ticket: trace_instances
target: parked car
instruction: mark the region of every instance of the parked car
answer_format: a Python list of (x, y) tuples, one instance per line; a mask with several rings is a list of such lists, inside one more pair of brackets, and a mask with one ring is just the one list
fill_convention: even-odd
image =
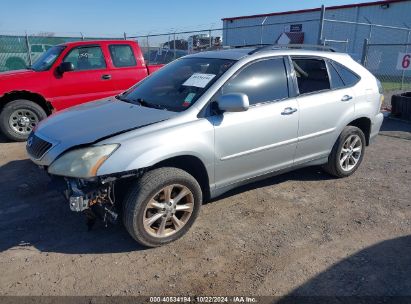
[(148, 62), (152, 64), (166, 64), (172, 62), (172, 61), (188, 54), (189, 53), (185, 50), (163, 48), (159, 48), (159, 49), (150, 50), (150, 52), (146, 52), (145, 57)]
[(107, 40), (105, 41), (84, 41), (67, 43), (51, 47), (28, 69), (0, 73), (0, 129), (10, 140), (21, 141), (26, 140), (30, 132), (34, 129), (38, 122), (45, 118), (53, 112), (86, 102), (119, 94), (161, 67), (162, 65), (147, 66), (144, 61), (142, 53), (136, 41)]
[[(27, 50), (21, 49), (11, 52), (0, 52), (0, 56), (2, 63), (0, 66), (0, 71), (15, 70), (22, 69), (26, 69), (28, 65), (29, 61), (29, 56)], [(45, 52), (53, 46), (46, 44), (30, 44), (30, 54), (32, 62), (34, 62)]]
[(134, 239), (147, 246), (159, 246), (175, 240), (184, 235), (196, 219), (202, 203), (242, 184), (289, 170), (314, 165), (323, 165), (326, 171), (337, 177), (345, 177), (354, 173), (362, 162), (366, 147), (378, 133), (383, 120), (379, 107), (383, 97), (380, 83), (372, 74), (345, 54), (322, 51), (282, 49), (271, 48), (239, 49), (198, 53), (178, 59), (117, 97), (86, 104), (57, 114), (40, 123), (27, 142), (27, 151), (32, 161), (47, 170), (57, 184), (62, 181), (71, 210), (84, 212), (93, 219), (99, 213), (103, 218), (114, 221), (121, 211), (125, 227)]

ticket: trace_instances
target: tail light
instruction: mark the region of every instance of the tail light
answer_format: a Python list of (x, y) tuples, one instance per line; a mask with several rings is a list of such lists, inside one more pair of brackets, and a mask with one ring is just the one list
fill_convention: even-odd
[(384, 93), (383, 87), (381, 82), (377, 79), (376, 78), (378, 89), (379, 89), (379, 93), (382, 94)]
[(378, 79), (376, 79), (379, 92), (381, 96), (380, 97), (380, 109), (382, 108), (385, 97), (384, 96), (384, 92), (382, 84)]

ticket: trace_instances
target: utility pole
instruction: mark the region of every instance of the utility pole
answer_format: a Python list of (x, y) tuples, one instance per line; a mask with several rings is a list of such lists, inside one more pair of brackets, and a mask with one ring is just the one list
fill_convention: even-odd
[(322, 45), (323, 36), (325, 17), (325, 7), (323, 4), (321, 7), (320, 23), (318, 37), (318, 45)]
[(27, 33), (27, 32), (26, 30), (25, 37), (27, 50), (29, 65), (30, 67), (32, 64), (32, 62), (31, 49), (29, 41), (29, 37)]
[(263, 31), (264, 23), (266, 22), (267, 18), (268, 17), (265, 17), (261, 24), (260, 35), (260, 45), (264, 44), (263, 43)]

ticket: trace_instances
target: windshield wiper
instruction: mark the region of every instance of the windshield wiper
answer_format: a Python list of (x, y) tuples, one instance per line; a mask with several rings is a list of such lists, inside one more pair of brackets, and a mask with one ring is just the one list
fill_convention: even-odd
[(163, 110), (167, 110), (167, 108), (163, 106), (157, 104), (153, 104), (148, 102), (141, 98), (133, 99), (129, 99), (120, 94), (120, 95), (115, 96), (116, 99), (126, 102), (131, 103), (136, 103), (141, 106), (151, 108), (159, 109)]
[(136, 98), (138, 99), (132, 100), (138, 103), (142, 106), (150, 108), (160, 109), (163, 110), (167, 110), (167, 108), (163, 106), (157, 104), (153, 104), (148, 102), (141, 98)]
[(134, 101), (126, 98), (121, 94), (117, 95), (116, 94), (115, 98), (122, 101), (130, 103), (134, 103), (132, 102)]

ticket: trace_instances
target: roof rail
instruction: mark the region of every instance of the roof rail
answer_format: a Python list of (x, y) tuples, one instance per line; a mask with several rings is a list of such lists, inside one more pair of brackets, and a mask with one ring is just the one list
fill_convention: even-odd
[(270, 46), (273, 46), (273, 44), (263, 44), (257, 43), (259, 44), (249, 44), (239, 45), (231, 46), (231, 48), (247, 48), (254, 47), (258, 48)]
[(335, 52), (337, 51), (333, 48), (327, 46), (321, 45), (300, 44), (290, 44), (282, 45), (278, 44), (274, 44), (272, 45), (268, 45), (259, 47), (255, 49), (248, 53), (248, 55), (251, 55), (258, 52), (271, 50), (280, 49), (285, 49), (283, 48), (290, 49), (314, 49), (322, 51), (328, 51)]

